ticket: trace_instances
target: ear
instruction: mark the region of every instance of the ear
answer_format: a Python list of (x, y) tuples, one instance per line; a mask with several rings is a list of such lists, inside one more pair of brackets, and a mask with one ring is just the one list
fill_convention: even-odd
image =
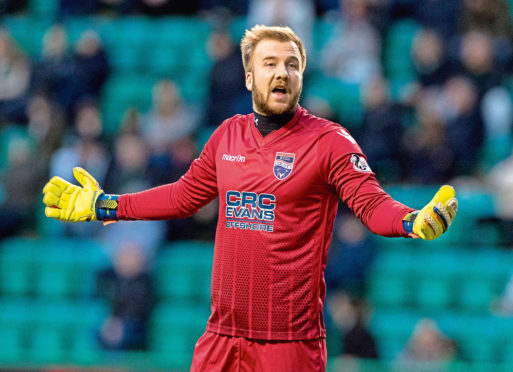
[(253, 77), (252, 72), (246, 72), (245, 84), (248, 91), (252, 91), (253, 79)]

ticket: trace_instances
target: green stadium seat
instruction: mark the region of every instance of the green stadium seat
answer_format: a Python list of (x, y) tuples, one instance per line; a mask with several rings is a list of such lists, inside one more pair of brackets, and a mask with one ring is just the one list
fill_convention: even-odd
[(424, 311), (435, 311), (447, 308), (451, 305), (452, 297), (451, 282), (444, 278), (433, 278), (425, 277), (418, 280), (415, 286), (415, 305), (420, 309)]
[(149, 51), (150, 56), (146, 60), (146, 68), (148, 68), (150, 73), (156, 75), (176, 77), (183, 73), (187, 72), (189, 59), (184, 56), (184, 51), (178, 48), (169, 47), (165, 48), (154, 48)]
[(360, 98), (360, 88), (355, 84), (345, 83), (336, 78), (325, 76), (320, 73), (311, 75), (305, 83), (305, 89), (304, 98), (315, 97), (320, 98), (328, 102), (331, 108), (335, 113), (343, 126), (350, 129), (356, 127), (361, 121), (363, 113), (363, 107)]
[(51, 26), (52, 22), (50, 18), (35, 18), (24, 16), (8, 16), (3, 18), (2, 25), (5, 27), (16, 42), (31, 58), (39, 59), (41, 54), (43, 36), (47, 29)]
[(0, 293), (5, 296), (9, 296), (22, 297), (31, 295), (33, 291), (34, 278), (33, 273), (34, 267), (32, 257), (38, 240), (30, 239), (9, 238), (2, 241), (0, 248)]
[(33, 362), (46, 363), (58, 363), (66, 360), (66, 349), (64, 336), (61, 330), (53, 327), (43, 326), (37, 326), (31, 331), (30, 344), (30, 348), (28, 352), (28, 359)]
[(375, 309), (372, 314), (370, 319), (369, 328), (376, 340), (379, 355), (380, 359), (388, 361), (394, 360), (405, 346), (410, 338), (416, 324), (420, 318), (419, 314), (414, 312), (397, 308), (397, 310), (391, 310)]
[(493, 299), (499, 294), (494, 291), (493, 282), (484, 278), (467, 279), (463, 278), (458, 284), (458, 290), (455, 292), (457, 305), (462, 311), (482, 313), (488, 313)]
[(152, 315), (150, 333), (150, 349), (154, 352), (160, 354), (163, 359), (174, 368), (179, 369), (184, 369), (189, 368), (195, 343), (204, 332), (209, 315), (208, 306), (199, 307), (195, 306), (188, 306), (180, 305), (178, 302), (168, 303), (162, 303), (156, 307)]
[(389, 274), (383, 274), (381, 275), (375, 275), (371, 276), (369, 287), (367, 294), (368, 297), (373, 306), (381, 308), (392, 308), (408, 306), (411, 302), (411, 291), (409, 287), (409, 284), (404, 277), (394, 277)]
[(0, 130), (0, 171), (5, 170), (8, 165), (8, 160), (9, 150), (12, 145), (16, 141), (27, 141), (29, 145), (33, 145), (29, 135), (26, 127), (24, 126), (12, 124), (8, 124), (1, 127)]
[(55, 19), (59, 5), (59, 0), (33, 0), (29, 1), (29, 10), (31, 17), (36, 19), (40, 18), (47, 19)]
[(414, 76), (413, 64), (410, 56), (410, 52), (414, 37), (419, 28), (418, 22), (410, 19), (403, 19), (393, 23), (389, 29), (384, 44), (384, 64), (386, 75), (392, 80), (399, 78), (403, 78), (406, 76)]
[(246, 17), (242, 16), (238, 16), (240, 17), (234, 17), (230, 23), (229, 27), (229, 31), (230, 35), (236, 44), (239, 40), (241, 40), (248, 26)]
[(6, 324), (0, 323), (0, 364), (3, 364), (7, 362), (16, 362), (23, 359), (25, 357), (24, 353), (25, 349), (23, 339), (23, 331), (18, 327), (14, 325), (10, 324)]
[(160, 297), (168, 299), (183, 300), (200, 303), (209, 303), (210, 291), (210, 275), (212, 264), (212, 250), (211, 243), (206, 244), (199, 242), (187, 241), (189, 242), (178, 242), (166, 247), (161, 253), (157, 260), (156, 272), (157, 292)]

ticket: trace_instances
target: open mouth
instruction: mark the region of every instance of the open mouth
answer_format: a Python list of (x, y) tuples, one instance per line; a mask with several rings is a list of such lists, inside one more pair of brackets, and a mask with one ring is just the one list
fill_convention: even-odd
[(273, 93), (286, 94), (287, 92), (287, 90), (285, 88), (281, 87), (277, 87), (272, 90)]

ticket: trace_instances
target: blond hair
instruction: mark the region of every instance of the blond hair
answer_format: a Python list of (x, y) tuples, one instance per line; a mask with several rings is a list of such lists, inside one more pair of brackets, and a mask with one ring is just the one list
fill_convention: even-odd
[(246, 72), (251, 71), (251, 59), (257, 44), (264, 39), (277, 40), (275, 41), (286, 42), (291, 41), (295, 43), (299, 50), (301, 58), (302, 71), (304, 71), (306, 66), (306, 52), (302, 40), (296, 35), (292, 29), (286, 26), (271, 26), (257, 25), (246, 31), (240, 45), (242, 56), (243, 65)]

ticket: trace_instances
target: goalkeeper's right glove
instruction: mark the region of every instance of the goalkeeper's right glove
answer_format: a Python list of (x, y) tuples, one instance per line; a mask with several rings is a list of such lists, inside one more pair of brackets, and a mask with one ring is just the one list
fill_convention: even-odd
[(432, 240), (442, 235), (448, 229), (456, 215), (458, 206), (454, 188), (448, 185), (444, 185), (439, 190), (431, 201), (423, 208), (419, 211), (408, 213), (403, 219), (403, 225), (407, 233), (413, 237), (419, 237), (425, 240)]
[(57, 176), (51, 178), (45, 186), (43, 190), (44, 196), (43, 201), (46, 206), (45, 211), (46, 216), (65, 222), (75, 222), (101, 220), (117, 220), (117, 203), (118, 195), (106, 195), (100, 187), (96, 180), (86, 171), (79, 167), (75, 167), (72, 172), (82, 187), (74, 185)]

